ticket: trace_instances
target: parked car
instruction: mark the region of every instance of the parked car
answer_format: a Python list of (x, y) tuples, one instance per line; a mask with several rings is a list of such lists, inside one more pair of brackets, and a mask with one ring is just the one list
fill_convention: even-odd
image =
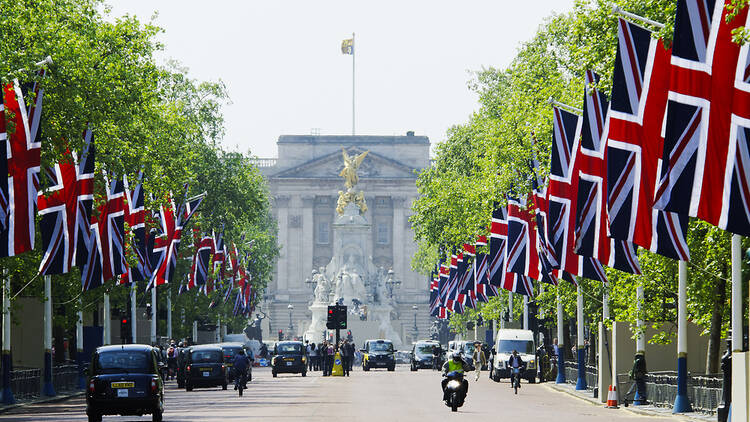
[(86, 397), (86, 411), (89, 421), (102, 421), (102, 415), (138, 415), (151, 414), (154, 422), (162, 421), (163, 408), (163, 381), (160, 375), (157, 357), (157, 350), (147, 345), (119, 345), (98, 347), (93, 355), (88, 374)]
[(271, 361), (272, 367), (272, 376), (276, 378), (278, 373), (299, 373), (305, 378), (307, 371), (307, 359), (305, 345), (299, 341), (284, 341), (276, 343), (273, 349), (273, 357)]
[(395, 371), (395, 358), (394, 354), (396, 351), (391, 340), (383, 339), (374, 339), (365, 341), (363, 348), (359, 351), (363, 354), (362, 365), (363, 371), (368, 371), (373, 368), (387, 368), (388, 371)]
[(440, 347), (440, 345), (437, 341), (427, 340), (424, 340), (414, 343), (411, 353), (410, 367), (411, 371), (416, 371), (419, 369), (430, 369), (433, 367), (434, 351), (436, 347)]
[(187, 359), (185, 373), (185, 387), (187, 391), (191, 391), (196, 387), (204, 387), (208, 388), (212, 387), (221, 386), (225, 391), (227, 388), (226, 367), (224, 363), (224, 354), (222, 348), (217, 345), (201, 345), (190, 347), (187, 353)]
[(492, 351), (493, 356), (490, 369), (490, 378), (497, 382), (502, 378), (510, 378), (509, 369), (507, 366), (507, 362), (514, 349), (517, 350), (521, 358), (526, 364), (526, 370), (521, 374), (521, 378), (527, 379), (531, 384), (536, 381), (536, 374), (535, 349), (533, 336), (533, 332), (529, 330), (513, 329), (499, 329), (497, 335), (497, 339)]

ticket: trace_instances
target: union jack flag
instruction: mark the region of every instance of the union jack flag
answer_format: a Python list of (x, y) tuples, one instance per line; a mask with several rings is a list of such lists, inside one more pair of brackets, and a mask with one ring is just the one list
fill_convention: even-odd
[(489, 285), (497, 292), (497, 287), (502, 287), (505, 271), (505, 253), (508, 233), (508, 223), (507, 219), (506, 208), (496, 205), (493, 211), (490, 229), (490, 252), (487, 269), (488, 273)]
[[(90, 234), (89, 225), (93, 196), (94, 162), (93, 146), (91, 142), (91, 132), (87, 130), (85, 138), (85, 148), (80, 161), (75, 153), (67, 152), (61, 161), (45, 171), (49, 186), (39, 193), (37, 198), (40, 220), (40, 232), (42, 237), (43, 253), (39, 270), (40, 274), (61, 274), (69, 272), (71, 268), (76, 265), (76, 246), (79, 234), (86, 239)], [(76, 229), (83, 221), (85, 230), (81, 233)]]
[(447, 301), (448, 294), (449, 267), (445, 262), (445, 258), (441, 258), (439, 272), (438, 276), (439, 280), (438, 285), (438, 298), (439, 308), (444, 309), (446, 305)]
[(195, 263), (194, 278), (196, 285), (200, 286), (202, 291), (207, 295), (211, 293), (214, 288), (210, 280), (209, 273), (212, 255), (214, 254), (215, 246), (213, 237), (209, 236), (205, 236), (201, 240), (196, 251), (193, 262)]
[(455, 302), (458, 290), (458, 256), (454, 252), (451, 256), (450, 267), (447, 283), (447, 291), (445, 301), (445, 307), (452, 311), (454, 310)]
[(439, 301), (439, 279), (438, 272), (434, 271), (431, 277), (430, 288), (430, 298), (429, 300), (430, 306), (429, 310), (430, 316), (436, 317), (438, 315)]
[(538, 280), (541, 276), (539, 268), (540, 266), (539, 257), (535, 242), (535, 234), (536, 230), (534, 218), (527, 207), (527, 200), (522, 200), (512, 197), (508, 197), (508, 242), (506, 248), (507, 272), (518, 274)]
[(463, 251), (464, 260), (463, 265), (463, 275), (460, 282), (459, 291), (458, 302), (463, 306), (470, 309), (475, 309), (477, 300), (475, 292), (475, 286), (474, 269), (476, 254), (475, 246), (471, 244), (463, 244)]
[(106, 190), (106, 196), (103, 202), (98, 208), (98, 216), (92, 216), (90, 227), (90, 236), (88, 240), (88, 259), (82, 269), (82, 286), (85, 291), (101, 286), (104, 282), (124, 273), (126, 264), (124, 254), (124, 185), (122, 181), (115, 178), (110, 181), (105, 176)]
[(512, 273), (506, 273), (503, 283), (503, 288), (511, 292), (531, 297), (533, 296), (533, 286), (531, 278), (520, 274)]
[(627, 272), (637, 274), (641, 273), (634, 246), (630, 241), (610, 239), (607, 234), (608, 222), (606, 199), (607, 174), (606, 137), (609, 105), (604, 94), (599, 92), (595, 87), (599, 81), (599, 75), (589, 70), (585, 74), (586, 90), (584, 101), (582, 137), (574, 165), (574, 172), (578, 172), (579, 179), (576, 209), (575, 230), (575, 254), (595, 258), (609, 266)]
[(728, 23), (727, 18), (732, 0), (680, 0), (677, 5), (671, 63), (670, 91), (667, 105), (662, 168), (654, 204), (656, 208), (696, 217), (734, 233), (750, 236), (750, 173), (747, 169), (750, 162), (748, 150), (750, 136), (750, 81), (748, 45), (741, 46), (732, 40), (732, 32), (739, 27), (748, 24), (746, 7)]
[[(36, 207), (39, 184), (41, 136), (40, 129), (44, 91), (38, 83), (24, 85), (23, 89), (17, 80), (5, 86), (4, 93), (5, 116), (12, 115), (12, 124), (15, 129), (10, 135), (6, 147), (7, 160), (5, 160), (7, 179), (0, 184), (0, 216), (4, 223), (4, 228), (0, 232), (0, 257), (13, 256), (34, 249)], [(27, 107), (22, 93), (34, 91), (34, 102)], [(39, 75), (45, 75), (43, 71)]]
[(161, 285), (170, 282), (174, 274), (177, 264), (178, 251), (183, 229), (198, 208), (205, 197), (205, 193), (200, 195), (187, 199), (179, 209), (175, 209), (174, 201), (170, 201), (171, 209), (164, 206), (161, 207), (159, 212), (161, 225), (161, 233), (155, 241), (154, 251), (159, 250), (161, 257), (150, 280), (148, 288)]
[[(5, 119), (6, 115), (5, 110), (5, 103), (6, 89), (12, 89), (12, 85), (4, 86), (0, 83), (0, 157), (7, 157), (7, 141), (8, 139)], [(8, 181), (7, 177), (0, 177), (0, 231), (4, 231), (6, 228), (8, 212)], [(7, 159), (0, 159), (0, 174), (7, 174), (8, 170), (7, 165)]]
[(614, 71), (607, 148), (607, 204), (610, 237), (630, 241), (655, 253), (679, 260), (689, 260), (689, 251), (686, 241), (688, 218), (678, 214), (654, 209), (654, 196), (663, 147), (662, 128), (669, 90), (671, 49), (665, 49), (662, 39), (654, 39), (650, 31), (623, 19), (618, 20), (618, 44)]
[(480, 252), (481, 248), (482, 248), (487, 246), (487, 236), (478, 236), (475, 246), (480, 248), (480, 249), (476, 249), (477, 253), (474, 262), (475, 293), (478, 301), (483, 302), (488, 302), (490, 297), (497, 295), (497, 287), (489, 283), (489, 273), (488, 269), (489, 263), (489, 258), (487, 254)]
[(221, 231), (217, 238), (214, 233), (215, 245), (215, 249), (212, 261), (212, 265), (213, 271), (217, 273), (217, 282), (221, 285), (223, 285), (224, 279), (226, 252), (226, 247), (224, 243), (223, 234), (223, 226)]
[(573, 246), (574, 216), (576, 215), (577, 191), (579, 179), (578, 173), (574, 168), (579, 149), (579, 143), (582, 126), (582, 119), (577, 115), (557, 107), (553, 107), (553, 129), (554, 139), (552, 146), (549, 181), (547, 189), (548, 207), (547, 238), (551, 245), (551, 251), (557, 262), (555, 276), (570, 281), (574, 280), (572, 275), (582, 276), (594, 280), (606, 281), (605, 272), (599, 261), (591, 257), (583, 257), (575, 254)]
[(136, 255), (137, 261), (137, 266), (132, 268), (128, 265), (126, 269), (126, 273), (122, 278), (123, 282), (131, 283), (137, 281), (144, 281), (150, 278), (151, 274), (151, 270), (148, 264), (147, 241), (145, 219), (146, 213), (144, 205), (144, 194), (142, 186), (143, 172), (138, 174), (138, 182), (134, 189), (131, 190), (127, 177), (123, 177), (125, 194), (127, 205), (124, 209), (124, 220), (128, 223), (130, 231), (132, 235), (133, 243), (125, 254), (127, 255), (131, 249)]

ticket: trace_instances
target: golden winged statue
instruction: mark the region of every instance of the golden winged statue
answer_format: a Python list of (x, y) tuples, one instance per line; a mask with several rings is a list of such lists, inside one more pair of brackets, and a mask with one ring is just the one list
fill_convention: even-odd
[(342, 147), (342, 151), (344, 160), (344, 167), (340, 172), (339, 176), (344, 178), (347, 189), (353, 188), (358, 182), (358, 177), (357, 170), (362, 162), (369, 152), (368, 150), (356, 156), (349, 156), (346, 150)]

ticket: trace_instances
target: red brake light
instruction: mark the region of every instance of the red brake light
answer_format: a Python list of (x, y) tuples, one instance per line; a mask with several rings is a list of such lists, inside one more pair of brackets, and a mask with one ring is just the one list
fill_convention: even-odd
[(95, 391), (95, 381), (92, 379), (89, 384), (89, 391), (90, 393), (94, 393)]
[(156, 378), (152, 378), (151, 381), (151, 389), (152, 393), (155, 393), (157, 391), (158, 387), (158, 383)]
[(191, 371), (191, 366), (189, 365), (186, 366), (186, 371), (189, 372)]

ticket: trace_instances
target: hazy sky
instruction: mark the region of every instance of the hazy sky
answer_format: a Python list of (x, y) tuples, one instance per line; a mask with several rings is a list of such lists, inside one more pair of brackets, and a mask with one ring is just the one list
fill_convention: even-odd
[(225, 145), (231, 149), (249, 150), (258, 157), (276, 157), (276, 139), (282, 134), (310, 134), (315, 127), (322, 134), (351, 134), (352, 57), (339, 52), (341, 41), (356, 32), (356, 133), (371, 135), (400, 135), (409, 130), (429, 137), (433, 143), (443, 140), (448, 127), (465, 121), (477, 106), (477, 98), (467, 87), (471, 71), (491, 66), (504, 68), (511, 62), (521, 42), (529, 39), (543, 20), (553, 12), (567, 12), (574, 0), (470, 0), (454, 1), (432, 0), (369, 1), (285, 0), (250, 1), (208, 0), (110, 0), (113, 15), (134, 14), (146, 22), (157, 11), (156, 23), (166, 30), (159, 38), (167, 47), (162, 59), (174, 58), (189, 68), (192, 77), (204, 80), (224, 80), (233, 104), (224, 107), (226, 123)]

